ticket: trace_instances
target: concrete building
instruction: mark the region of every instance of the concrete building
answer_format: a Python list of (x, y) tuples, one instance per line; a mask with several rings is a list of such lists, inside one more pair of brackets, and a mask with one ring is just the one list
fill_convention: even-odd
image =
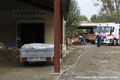
[[(54, 51), (55, 55), (54, 59), (55, 63), (55, 72), (60, 72), (60, 60), (59, 62), (60, 57), (60, 53), (63, 49), (63, 54), (65, 50), (65, 44), (64, 46), (65, 40), (64, 42), (65, 34), (64, 36), (65, 30), (65, 26), (67, 19), (68, 12), (69, 10), (70, 0), (0, 0), (0, 42), (4, 43), (5, 46), (7, 46), (10, 44), (17, 45), (15, 46), (20, 47), (23, 45), (29, 43), (41, 43), (54, 44)], [(63, 43), (63, 48), (62, 46)]]
[[(9, 46), (7, 45), (12, 44), (16, 46), (20, 47), (24, 44), (29, 43), (50, 43), (54, 44), (54, 9), (54, 0), (1, 0), (0, 3), (0, 42), (4, 43), (4, 45)], [(61, 34), (63, 34), (60, 36), (65, 37), (63, 36), (65, 24), (65, 20), (67, 20), (67, 16), (69, 8), (70, 0), (61, 0), (61, 29), (63, 29)], [(64, 39), (61, 41), (64, 42)]]

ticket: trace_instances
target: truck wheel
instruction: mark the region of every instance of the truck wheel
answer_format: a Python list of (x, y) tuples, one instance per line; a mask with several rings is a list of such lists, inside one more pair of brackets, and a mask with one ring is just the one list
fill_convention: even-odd
[(112, 46), (113, 45), (114, 47), (117, 43), (115, 39), (114, 38)]
[(23, 62), (24, 67), (25, 66), (28, 65), (29, 62), (27, 61), (25, 62)]

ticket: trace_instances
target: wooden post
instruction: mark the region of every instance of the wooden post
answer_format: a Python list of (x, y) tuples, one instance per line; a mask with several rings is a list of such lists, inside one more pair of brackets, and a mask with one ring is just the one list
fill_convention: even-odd
[(55, 62), (54, 67), (54, 71), (55, 73), (59, 73), (60, 71), (60, 0), (54, 0), (54, 20), (55, 24), (54, 29), (55, 30), (54, 37), (55, 42), (54, 43), (54, 48), (55, 46), (54, 51), (55, 56), (54, 59), (54, 64)]

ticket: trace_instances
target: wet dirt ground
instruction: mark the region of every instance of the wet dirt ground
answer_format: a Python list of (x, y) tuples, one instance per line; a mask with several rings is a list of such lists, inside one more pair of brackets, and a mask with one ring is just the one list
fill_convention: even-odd
[[(84, 53), (84, 50), (80, 49), (83, 48), (86, 50), (86, 54), (81, 57), (77, 65), (68, 71), (63, 74), (60, 78), (59, 80), (120, 80), (120, 46), (107, 46), (103, 45), (99, 48), (95, 46), (97, 45), (92, 44), (88, 44), (84, 46), (85, 45), (82, 45), (73, 47), (76, 49), (73, 52), (69, 53), (65, 59), (63, 59), (63, 64), (62, 62), (60, 69), (61, 67), (61, 72), (72, 65), (73, 64), (74, 64), (77, 59), (77, 57), (83, 53)], [(0, 80), (56, 80), (58, 76), (58, 74), (54, 74), (54, 66), (52, 63), (46, 62), (48, 63), (42, 62), (37, 62), (28, 64), (30, 65), (25, 66), (24, 67), (20, 61), (8, 61), (0, 60)]]

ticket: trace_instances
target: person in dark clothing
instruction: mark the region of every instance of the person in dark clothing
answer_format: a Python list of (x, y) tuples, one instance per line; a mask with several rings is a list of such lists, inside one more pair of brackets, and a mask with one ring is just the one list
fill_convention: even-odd
[(101, 33), (99, 32), (96, 37), (97, 41), (97, 47), (100, 47), (101, 45)]
[(85, 44), (84, 39), (84, 37), (83, 36), (79, 36), (79, 37), (80, 44)]

